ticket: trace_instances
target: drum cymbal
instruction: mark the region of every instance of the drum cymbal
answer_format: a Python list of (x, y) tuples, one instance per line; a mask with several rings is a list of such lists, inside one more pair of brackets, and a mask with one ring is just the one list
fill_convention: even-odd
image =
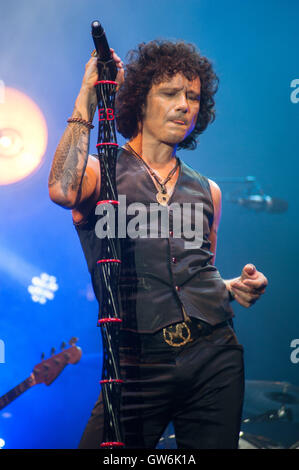
[(289, 448), (292, 449), (299, 449), (299, 441), (296, 441), (296, 442), (292, 444)]
[(238, 448), (241, 449), (273, 449), (284, 448), (283, 446), (275, 442), (268, 438), (263, 436), (250, 434), (248, 433), (240, 432), (239, 443)]
[(245, 384), (244, 416), (249, 415), (253, 416), (264, 415), (265, 420), (267, 420), (267, 414), (269, 420), (286, 418), (290, 421), (294, 421), (299, 422), (299, 387), (298, 387), (286, 382), (272, 381), (263, 381), (247, 380)]

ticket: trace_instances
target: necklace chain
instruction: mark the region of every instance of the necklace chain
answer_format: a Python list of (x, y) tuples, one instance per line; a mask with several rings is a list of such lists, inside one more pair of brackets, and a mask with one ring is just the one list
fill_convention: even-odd
[(177, 157), (176, 160), (176, 164), (169, 173), (163, 182), (162, 183), (161, 179), (144, 160), (128, 143), (124, 144), (131, 150), (133, 154), (141, 160), (148, 170), (152, 176), (156, 181), (160, 187), (161, 189), (161, 193), (163, 194), (167, 194), (167, 190), (165, 185), (166, 185), (168, 181), (172, 178), (176, 171), (179, 165), (179, 161)]

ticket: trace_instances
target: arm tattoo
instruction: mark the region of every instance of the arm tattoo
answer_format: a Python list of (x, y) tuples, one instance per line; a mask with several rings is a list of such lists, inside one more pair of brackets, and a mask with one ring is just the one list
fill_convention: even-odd
[[(49, 187), (53, 186), (59, 183), (65, 197), (67, 197), (70, 191), (77, 193), (76, 202), (80, 199), (81, 190), (81, 186), (88, 159), (89, 141), (90, 137), (89, 130), (84, 126), (78, 123), (70, 123), (67, 127), (60, 141), (56, 150), (48, 182)], [(96, 107), (93, 103), (88, 110), (92, 118)], [(81, 117), (81, 113), (75, 108), (73, 115), (73, 117)]]

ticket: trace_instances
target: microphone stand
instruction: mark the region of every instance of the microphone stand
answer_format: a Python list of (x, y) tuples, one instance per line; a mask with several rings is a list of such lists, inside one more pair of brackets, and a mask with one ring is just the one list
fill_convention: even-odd
[[(254, 176), (246, 176), (244, 177), (232, 177), (212, 178), (218, 183), (225, 183), (234, 184), (238, 188), (225, 195), (225, 200), (232, 203), (236, 203), (255, 212), (267, 211), (269, 213), (282, 213), (288, 210), (288, 202), (284, 200), (269, 196), (264, 191)], [(240, 186), (243, 188), (241, 193)]]
[[(121, 379), (119, 365), (119, 330), (122, 321), (119, 317), (118, 290), (118, 283), (121, 262), (119, 241), (115, 237), (107, 235), (106, 239), (102, 239), (101, 255), (97, 262), (98, 277), (100, 285), (100, 305), (97, 325), (101, 328), (103, 355), (102, 378), (100, 382), (102, 388), (104, 407), (104, 438), (100, 448), (118, 448), (124, 446), (120, 422)], [(116, 215), (119, 203), (116, 186), (116, 162), (118, 147), (115, 129), (115, 96), (117, 84), (115, 81), (117, 70), (110, 52), (109, 57), (103, 57), (103, 50), (99, 41), (104, 39), (104, 46), (109, 50), (104, 31), (98, 21), (92, 23), (92, 34), (98, 57), (98, 80), (95, 85), (97, 95), (99, 119), (97, 151), (100, 164), (101, 178), (101, 188), (100, 199), (97, 204), (106, 207), (108, 212), (112, 205)], [(114, 219), (118, 220), (117, 214)]]
[[(247, 176), (243, 177), (229, 177), (211, 178), (218, 183), (225, 183), (243, 186), (243, 197), (247, 197), (254, 193), (254, 194), (258, 194), (262, 197), (264, 196), (264, 192), (254, 176)], [(235, 203), (238, 202), (239, 198), (238, 196), (235, 196), (235, 194), (240, 194), (240, 192), (237, 188), (236, 190), (225, 195), (225, 199), (226, 201)]]

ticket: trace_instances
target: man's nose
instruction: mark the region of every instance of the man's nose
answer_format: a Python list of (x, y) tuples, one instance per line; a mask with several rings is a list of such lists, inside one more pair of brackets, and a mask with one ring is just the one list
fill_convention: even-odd
[(176, 105), (176, 109), (185, 112), (189, 111), (188, 110), (189, 105), (188, 102), (186, 95), (182, 93), (182, 94), (179, 95), (178, 98)]

